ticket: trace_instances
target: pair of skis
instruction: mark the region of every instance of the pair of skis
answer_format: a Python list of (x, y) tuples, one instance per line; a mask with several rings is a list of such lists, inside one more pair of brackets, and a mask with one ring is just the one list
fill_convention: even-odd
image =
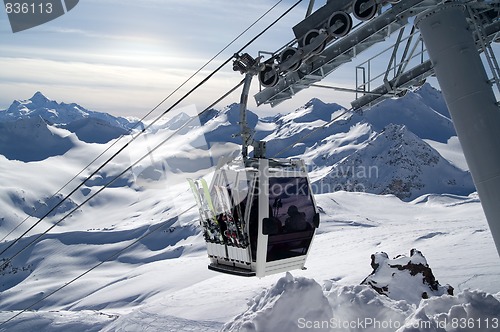
[(206, 242), (219, 243), (224, 244), (224, 239), (221, 233), (221, 229), (216, 217), (215, 210), (212, 201), (208, 192), (208, 187), (206, 181), (203, 179), (200, 180), (201, 188), (198, 182), (190, 178), (187, 178), (189, 183), (197, 204), (199, 210), (200, 218), (200, 223), (204, 230), (204, 237)]
[[(227, 240), (227, 244), (232, 246), (244, 248), (247, 247), (248, 243), (240, 221), (236, 220), (232, 212), (230, 197), (227, 188), (220, 186), (214, 186), (215, 195), (217, 200), (219, 210), (222, 212), (217, 214), (207, 183), (204, 178), (199, 180), (200, 186), (196, 180), (188, 179), (200, 212), (200, 222), (204, 230), (205, 240), (209, 242), (222, 243), (226, 243), (225, 239)], [(223, 226), (221, 223), (225, 224), (226, 228), (222, 236)]]
[(225, 220), (227, 227), (224, 234), (230, 243), (234, 246), (243, 248), (247, 246), (244, 235), (242, 231), (240, 222), (236, 220), (232, 212), (231, 202), (227, 188), (220, 186), (214, 186), (215, 192), (216, 190), (217, 197), (222, 209), (222, 216)]

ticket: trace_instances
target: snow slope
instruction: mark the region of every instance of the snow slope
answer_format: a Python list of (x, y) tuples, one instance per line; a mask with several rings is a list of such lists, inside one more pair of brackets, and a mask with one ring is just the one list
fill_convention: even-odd
[[(238, 118), (234, 105), (223, 111), (213, 111), (202, 121), (203, 127), (193, 126), (170, 139), (165, 145), (126, 172), (122, 178), (73, 213), (72, 208), (90, 197), (135, 160), (174, 133), (188, 118), (182, 115), (164, 123), (131, 144), (129, 151), (110, 163), (78, 190), (70, 200), (15, 245), (12, 241), (38, 219), (31, 217), (0, 244), (0, 250), (14, 244), (0, 259), (6, 259), (69, 213), (68, 217), (17, 257), (0, 272), (0, 324), (31, 305), (35, 311), (28, 311), (0, 326), (0, 330), (33, 331), (87, 330), (92, 331), (214, 331), (218, 330), (281, 331), (309, 330), (301, 327), (310, 320), (343, 322), (361, 318), (398, 322), (402, 331), (429, 331), (433, 329), (412, 329), (414, 322), (433, 322), (460, 317), (479, 319), (484, 324), (500, 317), (498, 308), (500, 267), (496, 250), (476, 194), (455, 195), (447, 192), (427, 193), (405, 202), (393, 195), (338, 191), (316, 195), (321, 214), (321, 223), (305, 270), (258, 279), (241, 278), (208, 271), (204, 240), (197, 225), (197, 214), (185, 178), (206, 175), (221, 156), (237, 152), (238, 146), (232, 143), (215, 145), (236, 130)], [(2, 188), (0, 192), (0, 225), (3, 237), (29, 215), (40, 216), (51, 200), (58, 201), (61, 196), (49, 199), (55, 192), (116, 140), (103, 144), (83, 142), (74, 133), (45, 124), (47, 130), (71, 141), (74, 147), (41, 160), (26, 162), (0, 157)], [(382, 148), (391, 147), (409, 158), (415, 150), (438, 163), (434, 175), (456, 177), (458, 185), (468, 183), (463, 171), (453, 167), (419, 137), (401, 125), (392, 125), (380, 133), (368, 122), (355, 114), (329, 127), (286, 153), (291, 156), (304, 150), (306, 160), (318, 163), (313, 175), (320, 180), (334, 164), (360, 156), (378, 156), (385, 161), (378, 166), (386, 171), (390, 159), (383, 155)], [(360, 284), (371, 272), (370, 255), (384, 251), (391, 255), (406, 254), (414, 247), (423, 252), (437, 279), (455, 288), (455, 296), (432, 297), (418, 303), (413, 299), (390, 299)], [(262, 137), (275, 137), (277, 141), (292, 141), (329, 120), (340, 108), (314, 100), (295, 112), (259, 121), (250, 116)], [(62, 192), (67, 193), (96, 168), (91, 165)], [(104, 160), (129, 140), (125, 136), (99, 160)], [(55, 290), (102, 262), (98, 267), (52, 295)], [(370, 329), (327, 327), (323, 330), (365, 331)], [(415, 171), (426, 165), (417, 157), (411, 161)], [(206, 137), (212, 149), (210, 155), (205, 142)], [(403, 149), (405, 142), (416, 149)], [(390, 140), (391, 131), (398, 137)]]
[[(6, 328), (40, 327), (47, 323), (57, 325), (64, 316), (82, 317), (81, 326), (86, 326), (90, 313), (105, 320), (96, 320), (94, 327), (133, 330), (147, 326), (152, 331), (186, 331), (202, 327), (208, 330), (219, 330), (227, 321), (234, 321), (225, 327), (238, 326), (240, 321), (253, 321), (252, 312), (260, 317), (267, 310), (267, 320), (287, 320), (288, 325), (300, 312), (298, 307), (294, 315), (272, 315), (303, 303), (320, 318), (332, 317), (325, 313), (323, 296), (327, 298), (332, 309), (329, 315), (346, 320), (358, 316), (399, 319), (403, 323), (434, 299), (423, 301), (418, 308), (408, 302), (390, 300), (359, 284), (370, 272), (370, 254), (383, 250), (395, 255), (416, 247), (422, 250), (438, 279), (455, 287), (458, 296), (449, 299), (446, 304), (467, 303), (467, 297), (480, 309), (491, 302), (491, 295), (499, 292), (497, 278), (500, 272), (497, 255), (477, 198), (469, 197), (428, 196), (410, 203), (403, 202), (393, 196), (379, 196), (368, 194), (339, 192), (317, 196), (322, 212), (322, 222), (305, 271), (293, 271), (294, 278), (279, 281), (281, 274), (258, 280), (221, 275), (206, 269), (207, 260), (202, 239), (195, 227), (195, 210), (179, 220), (167, 220), (163, 229), (65, 289), (37, 305), (38, 316), (30, 313), (8, 324)], [(47, 237), (14, 265), (19, 269), (26, 267), (27, 271), (3, 275), (2, 284), (11, 283), (1, 294), (2, 318), (8, 317), (34, 300), (65, 283), (96, 263), (129, 244), (131, 240), (148, 231), (147, 226), (121, 231), (111, 229), (56, 233)], [(133, 204), (138, 211), (150, 204), (146, 201)], [(434, 315), (447, 312), (439, 304)], [(289, 292), (289, 297), (280, 298), (281, 291)], [(304, 291), (310, 300), (302, 302)], [(468, 293), (467, 288), (484, 290)]]

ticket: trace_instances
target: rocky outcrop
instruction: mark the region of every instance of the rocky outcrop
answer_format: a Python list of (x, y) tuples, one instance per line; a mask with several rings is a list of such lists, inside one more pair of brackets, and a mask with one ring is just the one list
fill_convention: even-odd
[(371, 256), (371, 265), (374, 271), (360, 284), (369, 285), (380, 294), (395, 300), (400, 300), (404, 299), (410, 302), (417, 304), (423, 299), (427, 299), (432, 296), (440, 296), (446, 294), (453, 295), (453, 288), (449, 285), (442, 286), (435, 277), (425, 258), (421, 252), (413, 248), (410, 252), (410, 256), (400, 255), (390, 260), (386, 252), (382, 252), (376, 253)]

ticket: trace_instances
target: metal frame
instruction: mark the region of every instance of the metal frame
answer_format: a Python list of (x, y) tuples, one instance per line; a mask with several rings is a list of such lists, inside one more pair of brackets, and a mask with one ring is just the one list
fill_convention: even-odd
[[(410, 88), (413, 86), (419, 86), (426, 78), (434, 75), (434, 67), (431, 60), (427, 60), (408, 70), (403, 71), (400, 75), (389, 81), (389, 85), (393, 89), (389, 89), (387, 84), (383, 84), (374, 89), (368, 89), (368, 93), (358, 98), (356, 95), (356, 99), (350, 105), (355, 109), (364, 110), (386, 99), (394, 96), (393, 90), (401, 90)], [(500, 20), (487, 25), (483, 29), (485, 42), (490, 43), (500, 34)], [(420, 55), (421, 57), (426, 53), (426, 49), (422, 48), (414, 57)], [(479, 45), (478, 47), (479, 51), (481, 48)]]
[(282, 77), (280, 79), (276, 86), (263, 89), (254, 96), (257, 103), (257, 105), (268, 104), (275, 106), (286, 100), (291, 98), (300, 91), (320, 81), (344, 63), (352, 61), (352, 59), (375, 44), (383, 41), (390, 35), (399, 30), (408, 23), (408, 18), (416, 15), (433, 6), (435, 6), (441, 1), (435, 0), (405, 0), (393, 5), (390, 9), (369, 21), (361, 24), (347, 36), (337, 40), (325, 49), (320, 55), (312, 57), (303, 63), (298, 71), (288, 73)]

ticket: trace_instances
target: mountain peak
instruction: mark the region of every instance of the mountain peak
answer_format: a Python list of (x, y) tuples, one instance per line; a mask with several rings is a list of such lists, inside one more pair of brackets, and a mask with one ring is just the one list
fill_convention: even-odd
[(312, 98), (312, 99), (308, 101), (305, 105), (306, 107), (313, 106), (324, 106), (326, 103), (321, 100), (317, 98)]
[(330, 121), (332, 114), (337, 111), (343, 108), (341, 105), (334, 103), (326, 103), (317, 98), (313, 98), (303, 106), (288, 114), (282, 117), (285, 122), (290, 121), (297, 123), (301, 123), (312, 122), (319, 120)]
[(376, 194), (393, 194), (403, 200), (411, 200), (425, 193), (451, 193), (459, 195), (467, 195), (474, 191), (474, 187), (470, 174), (459, 169), (447, 161), (434, 149), (405, 126), (400, 124), (390, 124), (384, 127), (381, 131), (353, 153), (336, 164), (326, 176), (314, 183), (313, 187), (318, 188), (317, 192), (324, 192), (340, 190), (369, 192)]
[(45, 104), (51, 101), (44, 95), (39, 91), (38, 91), (29, 99), (32, 103), (37, 104)]

